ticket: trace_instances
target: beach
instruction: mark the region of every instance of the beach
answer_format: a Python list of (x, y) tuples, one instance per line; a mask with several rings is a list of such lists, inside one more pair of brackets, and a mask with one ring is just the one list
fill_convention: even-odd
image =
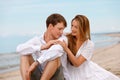
[(96, 49), (94, 52), (93, 59), (92, 57), (93, 62), (97, 63), (99, 65), (105, 69), (111, 72), (119, 77), (120, 77), (120, 43), (113, 45), (106, 48), (104, 48)]
[[(93, 61), (94, 62), (96, 63), (105, 69), (111, 72), (117, 76), (120, 77), (120, 39), (119, 40), (116, 44), (108, 46), (109, 47), (99, 48), (94, 51), (94, 54), (92, 59)], [(120, 33), (108, 33), (110, 34), (105, 34), (105, 35), (113, 37), (113, 38), (116, 37), (120, 38), (120, 34)]]
[[(120, 42), (119, 40), (116, 44), (107, 46), (108, 47), (103, 47), (95, 49), (94, 52), (92, 59), (92, 61), (96, 63), (105, 69), (111, 72), (117, 76), (120, 77), (120, 66), (119, 68), (120, 64)], [(19, 69), (16, 70), (2, 73), (0, 73), (0, 80), (23, 80), (21, 78)], [(104, 34), (107, 36), (112, 36), (114, 38), (115, 37), (119, 37), (120, 39), (120, 33), (112, 33), (110, 34)]]

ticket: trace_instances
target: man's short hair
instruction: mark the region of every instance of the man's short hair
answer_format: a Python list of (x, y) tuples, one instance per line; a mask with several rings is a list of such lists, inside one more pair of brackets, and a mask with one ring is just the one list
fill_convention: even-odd
[(65, 19), (62, 15), (55, 13), (53, 14), (52, 14), (47, 18), (46, 23), (47, 28), (48, 27), (50, 23), (51, 24), (54, 26), (58, 23), (61, 23), (62, 22), (66, 28), (67, 24), (67, 23)]

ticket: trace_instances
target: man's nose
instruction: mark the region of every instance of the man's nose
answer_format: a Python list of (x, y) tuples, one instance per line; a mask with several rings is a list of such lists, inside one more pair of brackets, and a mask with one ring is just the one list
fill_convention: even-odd
[(71, 31), (74, 30), (73, 26), (72, 28), (71, 26)]
[(63, 30), (62, 31), (61, 29), (60, 34), (63, 34)]

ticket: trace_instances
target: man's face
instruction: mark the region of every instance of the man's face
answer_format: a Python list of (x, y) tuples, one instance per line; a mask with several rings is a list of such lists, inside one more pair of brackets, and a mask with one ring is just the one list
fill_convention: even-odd
[(53, 27), (51, 31), (52, 35), (54, 39), (58, 39), (63, 33), (63, 31), (65, 27), (63, 23), (61, 22), (62, 23), (58, 23), (54, 26)]

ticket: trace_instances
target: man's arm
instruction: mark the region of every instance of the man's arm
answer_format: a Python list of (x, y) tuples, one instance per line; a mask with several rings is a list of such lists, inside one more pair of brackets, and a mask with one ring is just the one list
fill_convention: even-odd
[(52, 45), (48, 50), (42, 51), (41, 52), (42, 54), (37, 60), (40, 64), (45, 63), (43, 62), (54, 60), (54, 59), (59, 57), (63, 55), (64, 51), (62, 47), (58, 44), (54, 45)]
[[(62, 56), (64, 53), (64, 51), (62, 46), (58, 44), (54, 44), (56, 45), (52, 45), (48, 50), (42, 51), (41, 52), (42, 54), (37, 60), (40, 64), (46, 62), (46, 61), (50, 61)], [(63, 37), (59, 38), (60, 41), (64, 41), (63, 40), (67, 43), (67, 38), (65, 36), (61, 36)]]
[[(41, 64), (47, 61), (55, 60), (57, 58), (63, 55), (64, 53), (62, 46), (58, 44), (54, 45), (52, 45), (49, 49), (42, 51), (43, 50), (39, 51), (44, 55), (41, 55), (37, 60), (37, 61), (32, 64), (27, 73), (28, 80), (29, 80), (30, 77), (29, 77), (31, 73), (36, 67), (38, 64)], [(61, 39), (59, 40), (63, 40), (67, 42), (67, 38), (63, 38)], [(42, 46), (41, 45), (41, 47), (42, 47)]]
[[(40, 57), (41, 58), (37, 59), (37, 61), (33, 62), (31, 66), (29, 68), (26, 75), (26, 79), (29, 80), (30, 80), (30, 76), (32, 71), (39, 65), (37, 64), (41, 64), (47, 61), (50, 61), (56, 59), (58, 57), (62, 56), (63, 52), (63, 48), (59, 45), (58, 44), (56, 45), (52, 45), (48, 50), (42, 51), (40, 52), (44, 52), (42, 54), (44, 55), (40, 56)], [(38, 61), (38, 59), (40, 61), (39, 63)], [(56, 60), (54, 63), (56, 64)], [(51, 64), (50, 62), (50, 64), (49, 67)], [(57, 65), (56, 68), (57, 70)], [(47, 72), (49, 71), (44, 71)], [(48, 67), (47, 69), (49, 69)], [(52, 61), (52, 63), (53, 63), (53, 62)], [(54, 69), (54, 71), (55, 71), (55, 70)], [(53, 71), (53, 73), (54, 73), (54, 72)], [(45, 75), (46, 75), (46, 74), (45, 73)]]

